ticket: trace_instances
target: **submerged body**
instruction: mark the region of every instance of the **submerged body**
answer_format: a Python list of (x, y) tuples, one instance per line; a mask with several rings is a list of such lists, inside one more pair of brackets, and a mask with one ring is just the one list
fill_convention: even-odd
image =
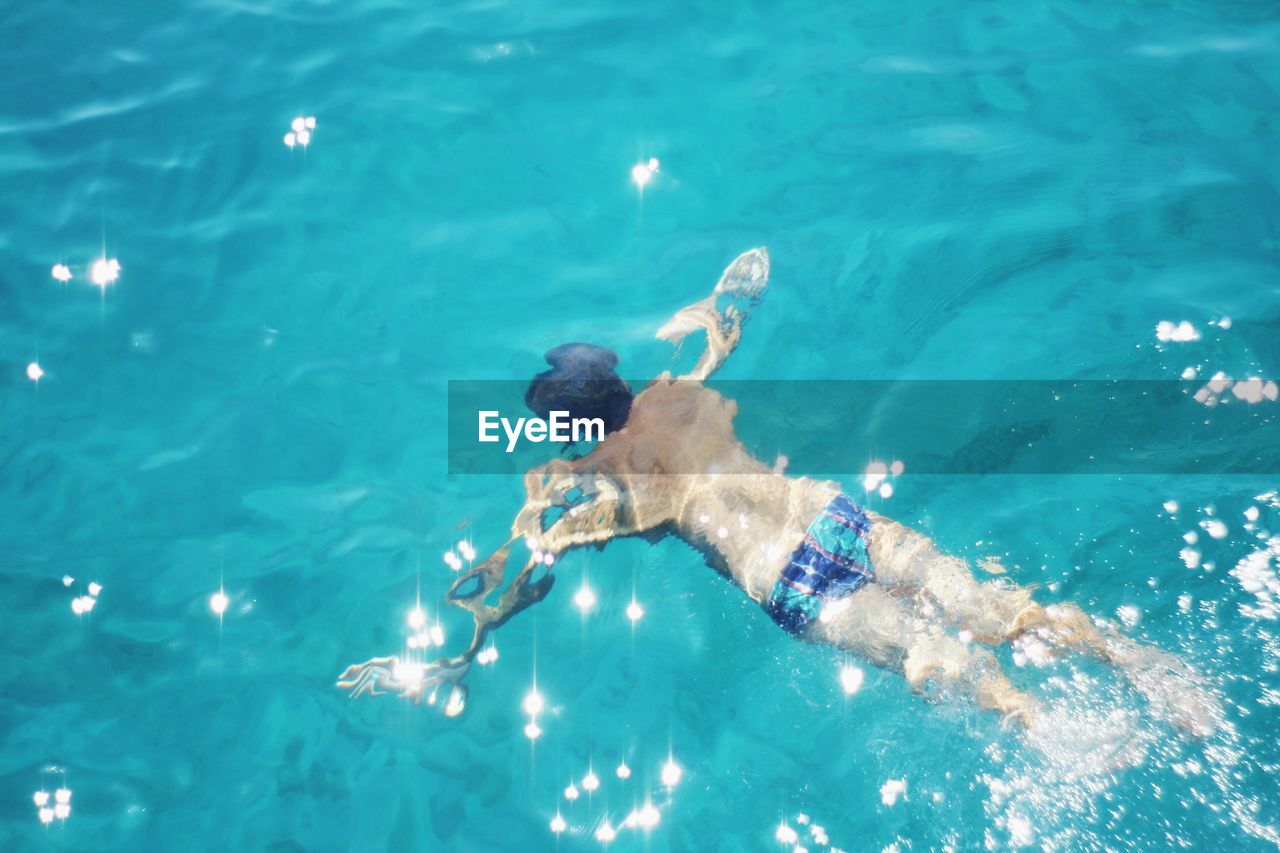
[[(708, 563), (734, 582), (746, 595), (768, 610), (779, 582), (813, 524), (842, 492), (837, 482), (781, 475), (750, 454), (734, 434), (736, 405), (699, 381), (661, 377), (635, 398), (626, 427), (606, 437), (591, 453), (572, 461), (556, 460), (526, 475), (527, 501), (512, 530), (515, 537), (535, 539), (538, 549), (558, 552), (623, 536), (673, 534), (702, 552)], [(945, 631), (946, 626), (992, 643), (1010, 639), (1018, 632), (1050, 624), (1048, 612), (1033, 603), (1027, 590), (977, 583), (962, 562), (940, 556), (925, 537), (879, 514), (863, 511), (870, 522), (866, 546), (873, 579), (826, 603), (822, 616), (790, 630), (803, 639), (840, 645), (879, 666), (901, 671), (916, 690), (932, 679), (975, 696), (981, 705), (1009, 713), (1029, 711), (1033, 701), (1005, 680), (990, 652)], [(550, 525), (543, 523), (550, 510), (562, 512)]]
[(940, 553), (927, 536), (845, 499), (837, 482), (785, 476), (752, 455), (735, 435), (736, 403), (703, 384), (738, 343), (744, 318), (768, 281), (769, 256), (761, 248), (742, 254), (729, 266), (709, 297), (681, 310), (657, 335), (676, 344), (693, 331), (705, 331), (708, 345), (693, 370), (682, 377), (660, 376), (633, 399), (622, 425), (581, 458), (552, 460), (525, 475), (526, 500), (502, 549), (455, 581), (449, 599), (473, 613), (477, 627), (469, 648), (459, 656), (408, 669), (396, 658), (380, 658), (349, 668), (338, 684), (359, 693), (391, 689), (416, 699), (450, 686), (446, 712), (460, 712), (466, 694), (461, 681), (490, 631), (548, 594), (554, 577), (533, 580), (534, 557), (491, 605), (485, 600), (501, 586), (511, 544), (524, 539), (536, 553), (560, 554), (583, 545), (600, 547), (618, 537), (675, 535), (701, 552), (707, 561), (797, 637), (846, 649), (873, 664), (902, 674), (915, 691), (935, 697), (966, 696), (1027, 726), (1034, 722), (1037, 701), (1010, 683), (989, 647), (1008, 642), (1033, 642), (1050, 651), (1078, 651), (1117, 665), (1168, 719), (1193, 732), (1206, 735), (1217, 724), (1219, 709), (1196, 675), (1171, 656), (1099, 628), (1073, 604), (1040, 606), (1027, 589), (1006, 581), (977, 582), (965, 561)]

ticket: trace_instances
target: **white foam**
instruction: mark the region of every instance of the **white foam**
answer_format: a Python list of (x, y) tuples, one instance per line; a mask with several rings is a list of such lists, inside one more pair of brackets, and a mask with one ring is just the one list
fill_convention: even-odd
[(1156, 329), (1157, 340), (1164, 342), (1174, 342), (1183, 343), (1198, 340), (1201, 336), (1194, 326), (1188, 321), (1184, 320), (1176, 324), (1167, 320), (1158, 322)]
[(1126, 626), (1131, 628), (1136, 626), (1139, 622), (1141, 618), (1141, 611), (1135, 605), (1124, 605), (1117, 609), (1117, 616)]
[(889, 779), (882, 785), (880, 790), (882, 803), (886, 806), (893, 807), (900, 796), (905, 796), (907, 788), (907, 783), (905, 779)]
[(1202, 527), (1213, 539), (1224, 539), (1228, 534), (1228, 527), (1220, 520), (1215, 518), (1200, 522)]
[(1244, 591), (1254, 596), (1254, 604), (1241, 604), (1240, 612), (1250, 619), (1275, 620), (1280, 614), (1280, 579), (1277, 575), (1276, 565), (1280, 555), (1280, 537), (1271, 537), (1265, 547), (1254, 550), (1241, 559), (1229, 572), (1238, 582)]
[(1016, 846), (1028, 846), (1034, 841), (1034, 829), (1030, 820), (1024, 816), (1013, 814), (1006, 819), (1006, 825), (1009, 831), (1011, 842)]

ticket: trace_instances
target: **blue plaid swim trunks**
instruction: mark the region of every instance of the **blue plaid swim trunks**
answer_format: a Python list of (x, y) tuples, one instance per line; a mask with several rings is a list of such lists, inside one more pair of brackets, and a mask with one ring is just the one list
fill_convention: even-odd
[(807, 529), (803, 540), (793, 553), (775, 585), (765, 606), (767, 611), (777, 624), (792, 634), (799, 634), (808, 624), (819, 616), (823, 608), (852, 594), (875, 579), (867, 548), (871, 522), (863, 509), (841, 493), (814, 519)]

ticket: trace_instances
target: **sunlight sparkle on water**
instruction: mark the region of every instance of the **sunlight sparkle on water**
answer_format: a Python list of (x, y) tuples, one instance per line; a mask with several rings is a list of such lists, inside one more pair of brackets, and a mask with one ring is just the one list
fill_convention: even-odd
[(40, 365), (34, 361), (27, 364), (26, 373), (27, 378), (34, 382), (38, 382), (43, 377), (44, 372)]
[(631, 170), (631, 177), (638, 189), (643, 190), (651, 181), (654, 176), (658, 173), (660, 166), (658, 158), (651, 158), (646, 162), (637, 163)]
[(419, 683), (423, 677), (424, 671), (423, 665), (397, 660), (392, 669), (392, 678), (409, 690), (415, 690), (420, 687)]
[(608, 819), (606, 817), (597, 830), (595, 834), (596, 839), (601, 842), (607, 844), (613, 841), (617, 835), (616, 831)]
[(625, 613), (627, 618), (633, 623), (637, 622), (643, 617), (645, 612), (643, 608), (633, 599), (626, 609)]
[(535, 720), (531, 720), (524, 728), (524, 734), (530, 741), (538, 739), (542, 733), (542, 729), (538, 726)]
[(843, 598), (837, 599), (826, 604), (819, 613), (819, 622), (823, 624), (828, 624), (839, 616), (853, 604), (851, 595)]
[(220, 590), (210, 596), (209, 603), (210, 610), (216, 615), (221, 616), (225, 613), (229, 605), (229, 599), (224, 591)]
[(582, 789), (590, 793), (599, 789), (600, 783), (599, 779), (592, 770), (588, 770), (588, 772), (582, 781)]
[(651, 829), (657, 826), (660, 821), (660, 813), (656, 807), (651, 802), (646, 802), (637, 815), (640, 828)]
[(535, 687), (525, 697), (522, 705), (524, 712), (531, 717), (535, 717), (543, 711), (545, 706), (544, 699)]
[(839, 678), (843, 690), (846, 695), (852, 695), (857, 693), (862, 685), (864, 678), (864, 672), (860, 668), (850, 665), (846, 665), (841, 669)]
[(624, 762), (619, 764), (616, 770), (616, 774), (619, 779), (626, 780), (631, 776), (631, 770)]
[(92, 263), (90, 270), (90, 280), (96, 286), (104, 288), (115, 282), (118, 278), (121, 267), (116, 259), (108, 259), (104, 257), (96, 260)]
[(567, 824), (561, 814), (557, 813), (550, 823), (550, 827), (551, 831), (558, 834), (564, 832), (567, 828)]
[(574, 596), (573, 601), (575, 605), (581, 612), (585, 613), (593, 608), (597, 600), (595, 594), (591, 588), (584, 582)]
[(312, 132), (316, 126), (316, 120), (314, 116), (307, 117), (297, 116), (290, 122), (290, 131), (285, 134), (283, 138), (284, 144), (291, 149), (297, 145), (308, 146), (311, 140)]
[(52, 266), (51, 274), (54, 279), (62, 283), (65, 283), (71, 280), (72, 276), (71, 270), (67, 265), (59, 263)]
[(565, 799), (573, 801), (579, 798), (580, 794), (579, 790), (576, 785), (571, 783), (570, 785), (565, 788), (564, 795)]
[(680, 782), (683, 774), (683, 769), (675, 762), (673, 758), (669, 758), (661, 769), (660, 778), (662, 785), (668, 788), (673, 788)]
[(64, 786), (57, 789), (53, 795), (53, 804), (50, 806), (50, 793), (44, 790), (36, 791), (33, 795), (33, 802), (37, 809), (37, 816), (42, 824), (49, 824), (56, 820), (65, 820), (71, 815), (71, 806), (72, 790)]

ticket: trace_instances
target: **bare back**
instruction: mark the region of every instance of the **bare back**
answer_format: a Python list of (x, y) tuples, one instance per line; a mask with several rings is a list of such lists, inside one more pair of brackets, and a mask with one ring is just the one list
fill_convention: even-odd
[(840, 489), (832, 482), (781, 476), (750, 454), (733, 432), (737, 405), (696, 380), (659, 378), (635, 398), (626, 427), (606, 437), (592, 452), (570, 463), (577, 474), (616, 491), (621, 529), (639, 533), (665, 528), (705, 554), (709, 563), (734, 580), (752, 599), (763, 601), (810, 521)]

